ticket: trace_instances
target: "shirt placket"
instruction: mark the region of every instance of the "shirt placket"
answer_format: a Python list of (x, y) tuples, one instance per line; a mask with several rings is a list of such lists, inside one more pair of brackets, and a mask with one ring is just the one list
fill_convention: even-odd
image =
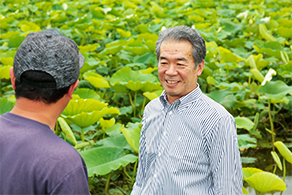
[(165, 114), (160, 131), (160, 142), (158, 146), (158, 149), (156, 159), (156, 163), (155, 170), (153, 176), (153, 180), (155, 183), (157, 191), (153, 194), (163, 194), (164, 191), (162, 187), (164, 186), (163, 183), (164, 182), (161, 178), (161, 174), (166, 174), (165, 165), (162, 165), (167, 161), (165, 160), (167, 157), (165, 152), (168, 147), (169, 143), (170, 126), (171, 128), (173, 120), (175, 106), (176, 108), (175, 104), (171, 104), (171, 105), (164, 109)]

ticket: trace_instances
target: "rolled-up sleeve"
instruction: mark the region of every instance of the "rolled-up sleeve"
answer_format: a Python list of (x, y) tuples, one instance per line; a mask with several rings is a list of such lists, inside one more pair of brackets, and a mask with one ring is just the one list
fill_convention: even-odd
[(213, 140), (210, 146), (210, 164), (213, 178), (214, 186), (214, 193), (216, 194), (233, 195), (242, 194), (243, 177), (240, 153), (238, 146), (237, 136), (236, 129), (236, 125), (233, 116), (227, 116), (220, 119), (214, 127), (213, 136)]

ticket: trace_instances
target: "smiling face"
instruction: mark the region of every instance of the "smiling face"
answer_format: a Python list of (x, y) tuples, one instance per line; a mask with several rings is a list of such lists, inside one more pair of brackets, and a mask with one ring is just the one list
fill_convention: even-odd
[(192, 56), (192, 52), (193, 46), (189, 41), (178, 41), (166, 40), (162, 42), (160, 49), (160, 53), (158, 65), (158, 71), (159, 79), (163, 87), (167, 94), (167, 98), (170, 104), (189, 93), (197, 87), (197, 77), (202, 73), (204, 65), (204, 60), (195, 70), (195, 62)]

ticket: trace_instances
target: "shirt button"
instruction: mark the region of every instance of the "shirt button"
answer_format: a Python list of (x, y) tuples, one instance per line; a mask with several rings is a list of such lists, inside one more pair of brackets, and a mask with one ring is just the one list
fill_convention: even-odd
[(154, 174), (154, 178), (157, 178), (157, 176), (158, 175)]

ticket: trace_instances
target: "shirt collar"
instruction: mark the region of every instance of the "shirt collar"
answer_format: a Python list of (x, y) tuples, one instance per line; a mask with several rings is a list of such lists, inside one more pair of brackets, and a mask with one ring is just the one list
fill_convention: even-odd
[[(190, 103), (196, 100), (201, 97), (202, 92), (200, 88), (199, 84), (197, 84), (197, 87), (192, 91), (186, 95), (175, 101), (172, 103), (178, 105), (180, 107), (184, 107)], [(159, 98), (161, 103), (163, 107), (162, 109), (164, 109), (170, 106), (170, 104), (167, 100), (167, 94), (165, 90), (164, 90), (160, 96)]]

